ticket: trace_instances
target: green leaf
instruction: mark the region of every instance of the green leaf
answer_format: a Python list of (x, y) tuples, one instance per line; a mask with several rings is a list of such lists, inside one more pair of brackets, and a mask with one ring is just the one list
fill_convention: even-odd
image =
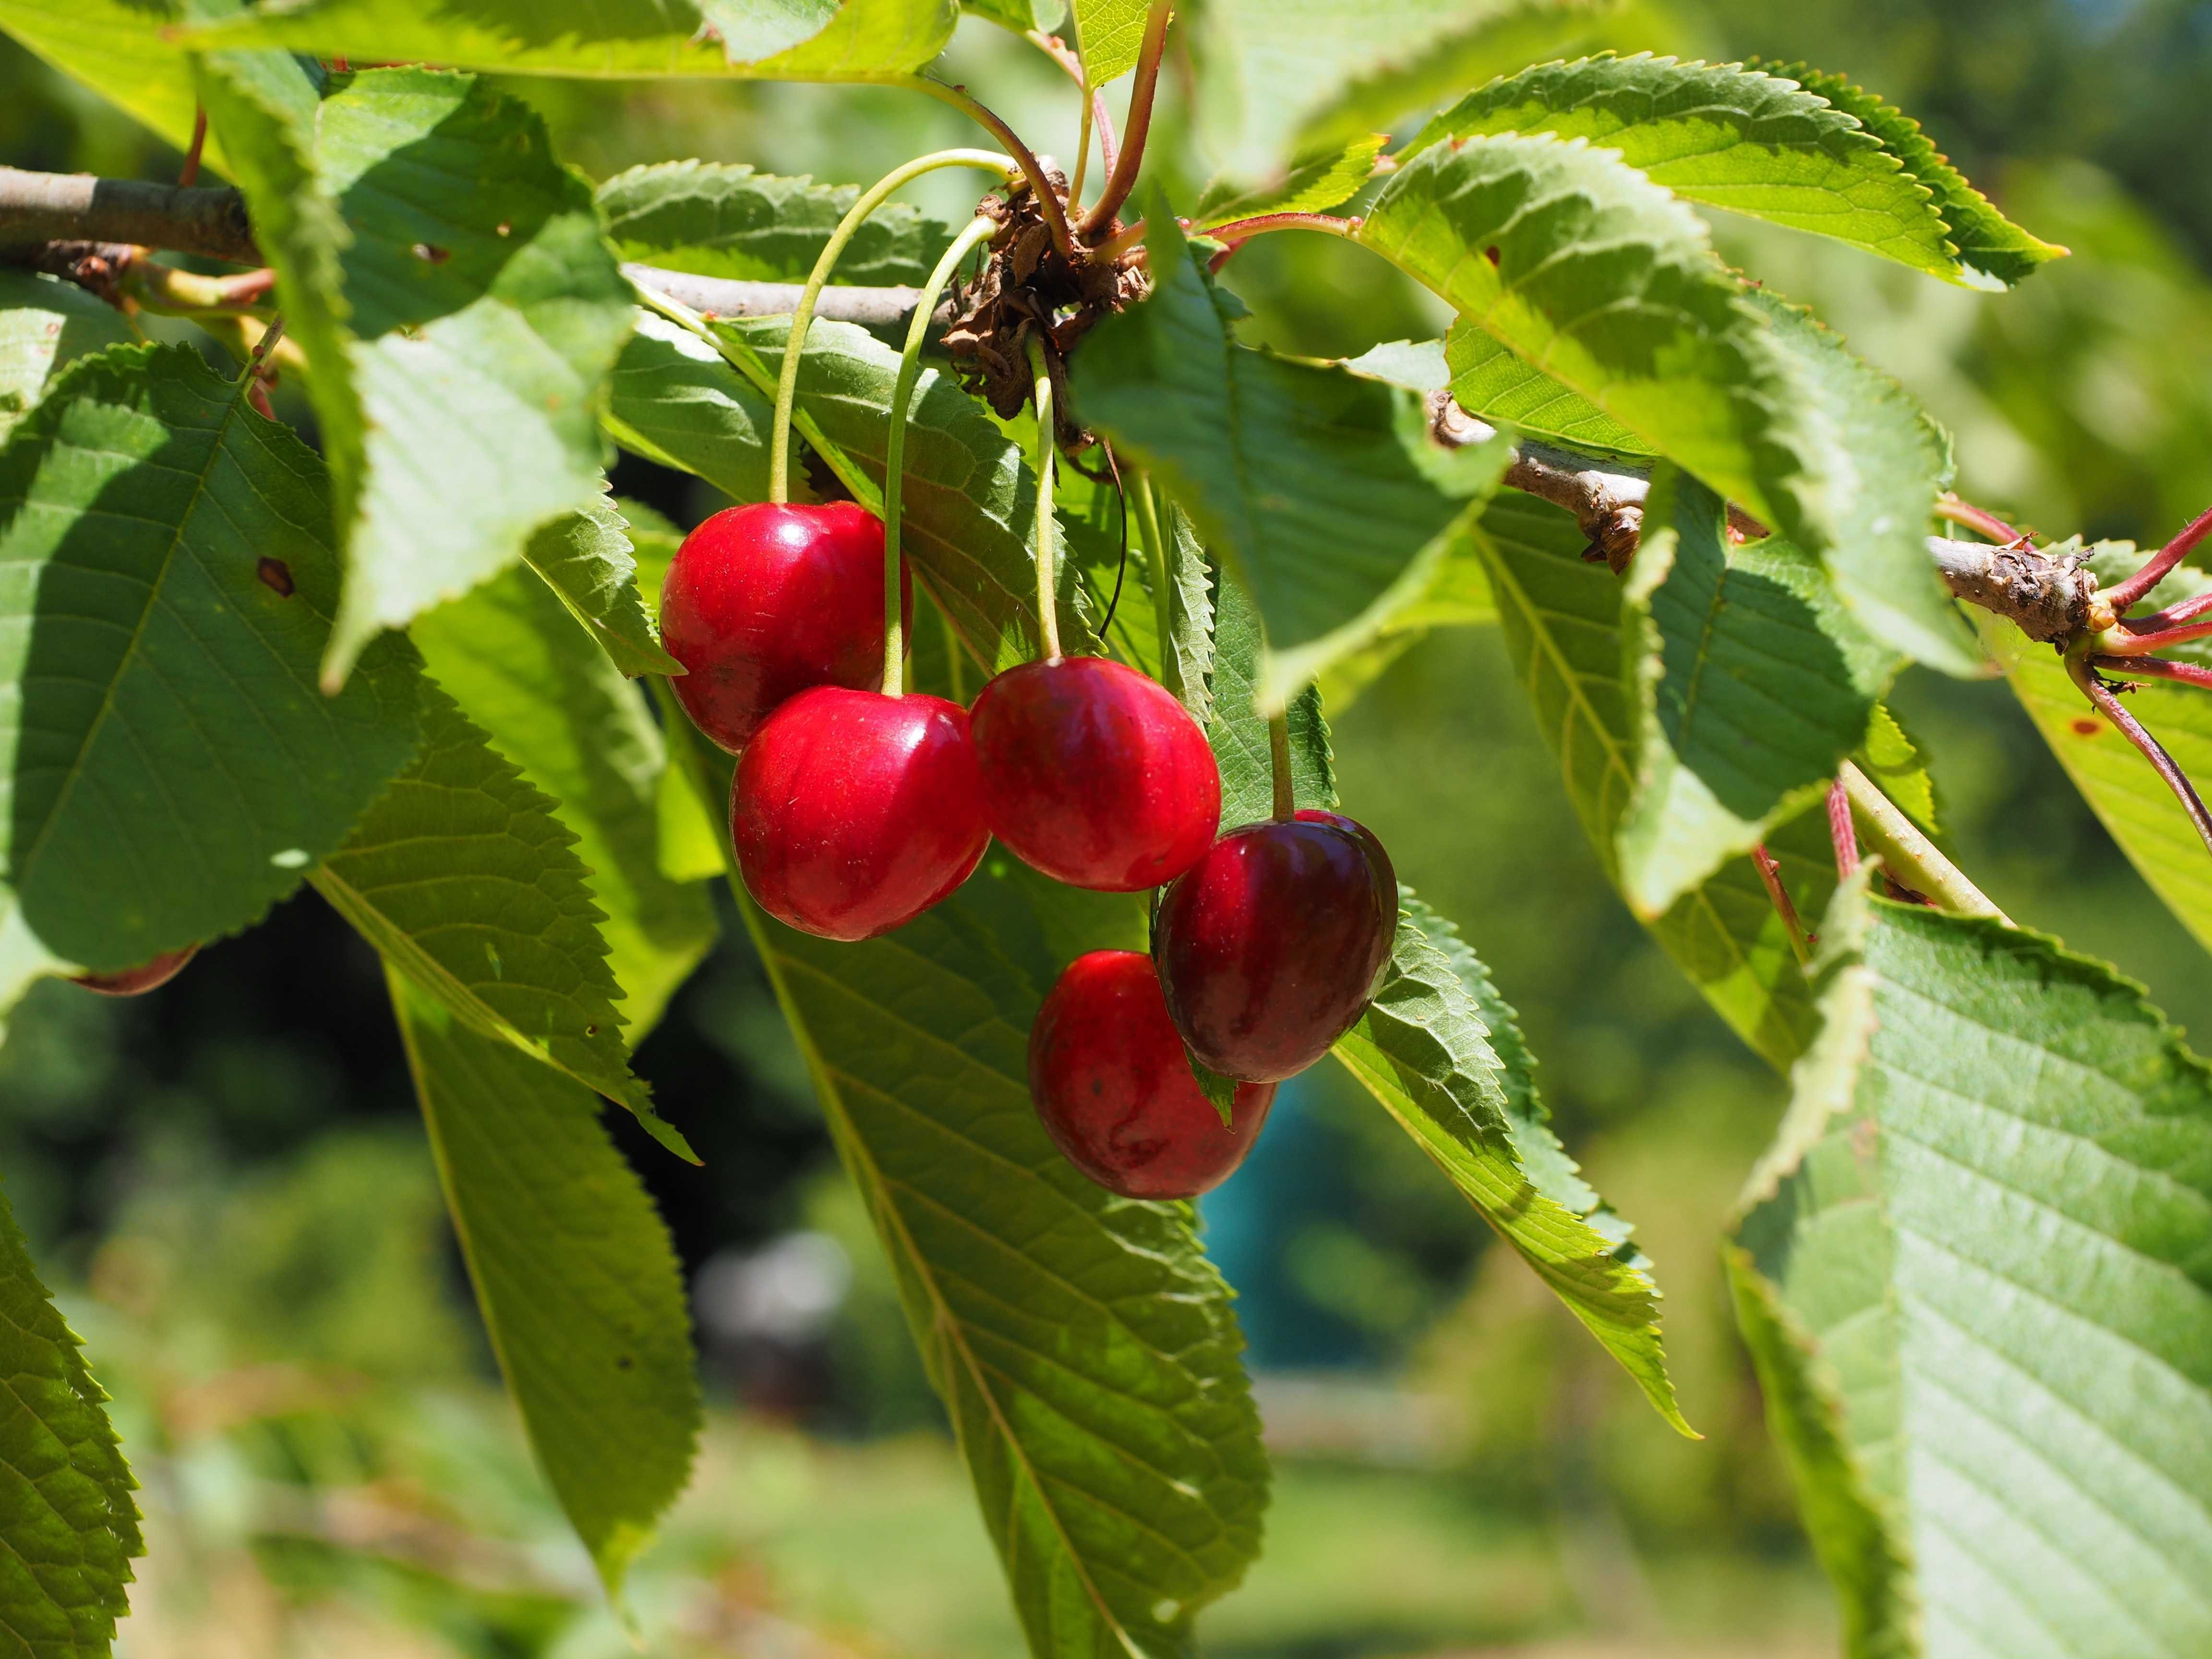
[[(882, 1238), (933, 1383), (945, 1400), (1034, 1655), (1184, 1656), (1194, 1613), (1237, 1583), (1257, 1549), (1268, 1473), (1227, 1288), (1201, 1252), (1188, 1205), (1125, 1201), (1091, 1184), (1060, 1158), (1037, 1121), (1027, 1089), (1026, 1035), (1044, 993), (1068, 954), (1103, 943), (1141, 944), (1141, 914), (1134, 903), (1055, 888), (997, 858), (952, 898), (890, 937), (854, 945), (830, 945), (780, 927), (743, 906), (850, 1171)], [(1121, 916), (1120, 939), (1101, 939), (1094, 915)]]
[(612, 503), (624, 521), (636, 568), (636, 583), (642, 604), (657, 622), (659, 596), (670, 565), (686, 533), (654, 507), (632, 498), (615, 497)]
[(78, 358), (114, 345), (132, 343), (136, 335), (117, 310), (73, 283), (29, 271), (0, 270), (0, 443), (5, 440), (64, 369)]
[(1820, 1040), (1793, 1075), (1793, 1105), (1747, 1194), (1732, 1258), (1772, 1420), (1804, 1491), (1816, 1546), (1835, 1574), (1852, 1655), (2195, 1653), (2212, 1644), (2212, 1074), (2127, 981), (2045, 939), (1989, 921), (1868, 899), (1856, 886), (1840, 896), (1823, 929)]
[(598, 1121), (599, 1101), (589, 1090), (470, 1028), (396, 970), (386, 969), (389, 987), (440, 1176), (492, 1346), (547, 1480), (591, 1554), (611, 1596), (618, 1595), (625, 1571), (688, 1479), (703, 1416), (683, 1281), (668, 1231), (641, 1182)]
[(681, 665), (662, 649), (644, 605), (636, 579), (636, 564), (623, 519), (604, 495), (589, 508), (540, 527), (523, 550), (523, 561), (537, 574), (620, 674), (632, 678), (648, 673), (681, 673)]
[(512, 570), (417, 621), (410, 633), (434, 678), (526, 781), (551, 799), (558, 819), (575, 836), (575, 854), (584, 867), (633, 1045), (653, 1027), (665, 1002), (714, 942), (716, 924), (705, 893), (662, 875), (659, 799), (669, 761), (661, 732), (651, 718), (642, 696), (574, 624), (555, 594), (526, 571)]
[[(859, 185), (817, 185), (808, 177), (786, 178), (757, 173), (750, 165), (679, 161), (634, 167), (604, 182), (596, 193), (611, 237), (622, 258), (703, 276), (740, 280), (799, 282), (805, 279), (836, 226), (859, 196)], [(876, 210), (839, 257), (833, 281), (862, 284), (918, 284), (925, 280), (951, 237), (948, 228), (905, 204), (890, 203)]]
[[(1617, 870), (1616, 830), (1636, 784), (1636, 696), (1624, 678), (1621, 585), (1602, 565), (1583, 562), (1583, 538), (1571, 514), (1534, 498), (1509, 492), (1490, 504), (1476, 532), (1476, 544), (1488, 569), (1508, 652), (1533, 703), (1540, 727), (1561, 758), (1569, 799), (1610, 875)], [(1810, 994), (1783, 926), (1748, 857), (1732, 860), (1648, 925), (1661, 945), (1751, 1048), (1781, 1070), (1802, 1051), (1814, 1024)], [(1834, 882), (1824, 815), (1817, 806), (1768, 836), (1768, 848), (1781, 860), (1787, 888), (1803, 916), (1817, 915)]]
[(1879, 694), (1899, 662), (1856, 626), (1814, 562), (1778, 538), (1738, 546), (1729, 541), (1725, 503), (1699, 483), (1662, 467), (1646, 503), (1643, 537), (1625, 584), (1623, 621), (1630, 657), (1623, 673), (1638, 695), (1637, 787), (1615, 830), (1619, 879), (1631, 906), (1644, 919), (1656, 918), (1731, 858), (1749, 853), (1771, 830), (1824, 797), (1841, 763), (1865, 744)]
[(119, 969), (246, 927), (298, 885), (308, 866), (342, 843), (356, 817), (413, 754), (419, 738), (415, 657), (402, 641), (377, 646), (343, 695), (326, 699), (314, 684), (337, 599), (338, 567), (328, 543), (329, 490), (322, 464), (289, 428), (252, 414), (240, 385), (217, 378), (191, 347), (125, 347), (79, 361), (16, 429), (0, 459), (0, 1010), (40, 971)]
[(2066, 249), (2038, 239), (2008, 221), (1937, 151), (1917, 124), (1881, 99), (1844, 79), (1798, 64), (1768, 66), (1768, 73), (1794, 80), (1856, 119), (1899, 161), (1905, 172), (1930, 191), (1969, 276), (1979, 272), (1992, 280), (1979, 287), (2017, 284), (2043, 264), (2068, 253)]
[(1792, 363), (1808, 413), (1828, 430), (1826, 465), (1837, 534), (1824, 559), (1837, 591), (1875, 636), (1920, 662), (1959, 677), (1977, 677), (1984, 670), (1972, 633), (1938, 577), (1924, 539), (1936, 491), (1949, 481), (1949, 440), (1907, 392), (1844, 348), (1840, 339), (1807, 313), (1756, 289), (1745, 296), (1771, 323), (1775, 343)]
[(1984, 287), (1988, 279), (1960, 263), (1934, 193), (1855, 118), (1786, 79), (1736, 64), (1714, 64), (1641, 54), (1624, 58), (1608, 53), (1571, 63), (1543, 64), (1483, 86), (1431, 119), (1407, 146), (1407, 155), (1449, 138), (1500, 132), (1544, 132), (1602, 145), (1683, 198), (1841, 240), (1944, 279)]
[(1660, 1337), (1657, 1288), (1626, 1239), (1626, 1228), (1602, 1206), (1548, 1129), (1524, 1041), (1483, 967), (1449, 924), (1405, 890), (1391, 963), (1366, 1014), (1334, 1052), (1628, 1372), (1668, 1423), (1695, 1437), (1676, 1405)]
[(526, 105), (467, 76), (404, 68), (336, 76), (319, 108), (283, 108), (218, 57), (202, 77), (214, 119), (263, 140), (242, 180), (258, 222), (273, 213), (280, 300), (311, 357), (310, 388), (337, 479), (349, 575), (325, 681), (338, 684), (363, 643), (513, 563), (541, 525), (595, 504), (601, 488), (595, 402), (631, 325), (632, 295), (603, 239), (588, 185), (555, 159), (542, 119)]
[[(2141, 754), (2081, 695), (2052, 647), (2032, 643), (2011, 623), (1978, 611), (1982, 636), (2027, 713), (2082, 796), (2148, 883), (2203, 945), (2212, 950), (2212, 860), (2178, 801)], [(2142, 683), (2126, 695), (2129, 709), (2154, 733), (2201, 791), (2212, 782), (2212, 697), (2201, 689), (2169, 683)], [(2089, 566), (2109, 586), (2141, 563), (2141, 554), (2124, 543), (2096, 544)], [(2185, 568), (2167, 578), (2147, 601), (2160, 607), (2212, 585), (2212, 580)], [(2073, 544), (2053, 551), (2081, 550)]]
[(1454, 322), (1444, 343), (1450, 392), (1462, 407), (1494, 423), (1507, 423), (1532, 436), (1559, 441), (1583, 452), (1643, 459), (1658, 453), (1652, 445), (1576, 392), (1514, 355), (1510, 349), (1464, 318)]
[(1452, 526), (1494, 489), (1510, 453), (1507, 438), (1454, 452), (1433, 440), (1420, 398), (1340, 368), (1282, 360), (1234, 343), (1228, 313), (1162, 204), (1149, 213), (1153, 293), (1144, 303), (1097, 325), (1074, 362), (1073, 400), (1084, 420), (1146, 460), (1250, 586), (1266, 620), (1268, 646), (1258, 692), (1263, 711), (1278, 709), (1334, 659), (1368, 643), (1395, 612), (1422, 595), (1447, 553)]
[(1326, 211), (1346, 202), (1373, 176), (1376, 158), (1391, 140), (1388, 133), (1363, 134), (1342, 144), (1313, 151), (1294, 161), (1277, 181), (1257, 188), (1241, 188), (1233, 183), (1217, 180), (1205, 190), (1193, 216), (1192, 229), (1203, 232), (1236, 220), (1271, 213)]
[(1834, 538), (1826, 487), (1830, 434), (1802, 410), (1798, 379), (1774, 344), (1773, 330), (1713, 255), (1706, 229), (1688, 207), (1603, 149), (1545, 135), (1492, 134), (1431, 146), (1395, 173), (1369, 211), (1358, 236), (1500, 341), (1692, 473), (1810, 550), (1825, 552)]
[(971, 15), (984, 17), (1020, 34), (1033, 29), (1048, 33), (1055, 30), (1066, 16), (1066, 0), (962, 0), (963, 10)]
[(429, 61), (469, 69), (564, 76), (606, 77), (728, 75), (760, 78), (872, 79), (915, 70), (935, 58), (949, 40), (959, 14), (957, 0), (446, 0), (428, 9), (414, 0), (283, 0), (234, 21), (187, 32), (196, 50), (275, 46), (380, 61)]
[(0, 1194), (0, 1372), (9, 1379), (9, 1408), (0, 1419), (0, 1626), (14, 1650), (32, 1659), (107, 1659), (118, 1619), (128, 1613), (129, 1561), (145, 1553), (131, 1474), (104, 1407), (107, 1396), (87, 1370), (77, 1336), (68, 1328), (39, 1277), (5, 1194)]
[(1934, 781), (1921, 750), (1886, 704), (1875, 705), (1864, 745), (1856, 758), (1860, 766), (1891, 800), (1931, 834), (1937, 832), (1939, 812)]
[(425, 689), (423, 754), (363, 816), (351, 839), (313, 876), (317, 890), (391, 963), (482, 1035), (506, 1042), (628, 1107), (665, 1146), (690, 1158), (684, 1139), (656, 1116), (647, 1086), (631, 1076), (615, 1000), (620, 995), (574, 835), (555, 815), (555, 805), (502, 756), (441, 689)]
[[(1264, 635), (1258, 613), (1249, 596), (1213, 562), (1208, 560), (1212, 580), (1208, 600), (1214, 621), (1206, 735), (1216, 758), (1222, 785), (1221, 824), (1226, 829), (1267, 819), (1273, 812), (1272, 745), (1267, 720), (1256, 706), (1258, 678), (1264, 659)], [(1293, 696), (1285, 715), (1290, 742), (1294, 801), (1299, 807), (1334, 807), (1337, 801), (1332, 752), (1318, 690), (1310, 685)]]
[(621, 447), (660, 465), (694, 473), (738, 501), (765, 501), (768, 495), (769, 436), (774, 400), (734, 372), (714, 347), (654, 313), (641, 310), (612, 374), (600, 419), (607, 432)]
[(1133, 70), (1139, 62), (1151, 0), (1070, 0), (1084, 69), (1086, 90), (1098, 88)]
[[(194, 125), (196, 99), (191, 59), (165, 34), (182, 16), (184, 8), (174, 0), (0, 0), (0, 27), (39, 57), (118, 106), (180, 152), (188, 147)], [(225, 166), (220, 145), (211, 134), (204, 157), (210, 167)]]

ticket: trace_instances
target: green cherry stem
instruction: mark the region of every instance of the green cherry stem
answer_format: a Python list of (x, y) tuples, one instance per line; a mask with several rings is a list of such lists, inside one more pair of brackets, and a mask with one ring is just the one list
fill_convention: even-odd
[(1062, 655), (1057, 623), (1054, 549), (1055, 524), (1054, 505), (1056, 452), (1053, 385), (1041, 341), (1032, 333), (1028, 343), (1028, 355), (1035, 380), (1035, 398), (1038, 433), (1035, 464), (1037, 493), (1036, 561), (1038, 586), (1038, 627), (1042, 659), (1051, 662)]
[(1856, 765), (1846, 760), (1838, 774), (1853, 818), (1870, 848), (1882, 856), (1887, 868), (1899, 881), (1945, 908), (1966, 915), (1990, 918), (2011, 926), (2010, 919), (1985, 895), (1982, 893)]
[(1172, 644), (1172, 606), (1168, 549), (1148, 474), (1133, 468), (1129, 492), (1134, 503), (1151, 573), (1162, 681), (1180, 696), (1183, 690), (1175, 663)]
[(868, 217), (889, 196), (915, 178), (948, 167), (966, 166), (992, 172), (1010, 181), (1020, 172), (1011, 156), (981, 149), (956, 149), (937, 152), (915, 159), (893, 170), (860, 196), (836, 228), (811, 271), (796, 306), (779, 378), (772, 425), (769, 500), (779, 505), (787, 501), (791, 425), (803, 347), (822, 289), (827, 283), (838, 258)]
[(1278, 822), (1288, 822), (1295, 817), (1296, 811), (1286, 709), (1271, 716), (1268, 723), (1271, 757), (1271, 776), (1273, 793), (1273, 817)]
[(884, 659), (882, 689), (886, 696), (902, 696), (904, 648), (901, 574), (903, 457), (908, 410), (920, 372), (920, 357), (939, 295), (969, 252), (998, 229), (997, 222), (980, 215), (953, 240), (919, 293), (902, 355), (890, 406), (883, 503), (884, 533)]

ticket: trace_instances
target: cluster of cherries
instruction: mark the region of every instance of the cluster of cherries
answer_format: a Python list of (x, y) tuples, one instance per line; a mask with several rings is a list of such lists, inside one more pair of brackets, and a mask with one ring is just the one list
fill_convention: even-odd
[[(897, 928), (952, 893), (976, 868), (992, 836), (1040, 872), (1082, 889), (1127, 892), (1166, 885), (1155, 917), (1153, 952), (1095, 951), (1070, 963), (1042, 1004), (1028, 1048), (1031, 1091), (1043, 1124), (1073, 1164), (1101, 1186), (1133, 1198), (1187, 1198), (1219, 1183), (1240, 1164), (1269, 1111), (1277, 1084), (1318, 1060), (1364, 1012), (1390, 951), (1397, 910), (1395, 873), (1377, 839), (1348, 817), (1312, 810), (1219, 834), (1221, 777), (1203, 731), (1172, 693), (1139, 672), (1101, 657), (1049, 657), (998, 674), (965, 709), (939, 696), (883, 693), (886, 578), (883, 522), (855, 503), (741, 505), (709, 517), (681, 545), (662, 588), (663, 644), (688, 672), (670, 683), (688, 714), (710, 739), (737, 756), (729, 823), (742, 879), (760, 906), (791, 927), (829, 939), (862, 940)], [(1227, 1126), (1193, 1074), (1190, 1058), (1237, 1084)], [(902, 610), (911, 623), (911, 580), (900, 565)]]

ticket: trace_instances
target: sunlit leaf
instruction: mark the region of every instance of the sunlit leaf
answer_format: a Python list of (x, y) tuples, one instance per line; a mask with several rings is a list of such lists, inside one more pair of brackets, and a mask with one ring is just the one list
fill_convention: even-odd
[(1259, 186), (1240, 187), (1233, 184), (1215, 184), (1204, 191), (1192, 217), (1193, 229), (1203, 232), (1235, 220), (1272, 213), (1324, 211), (1346, 203), (1372, 176), (1376, 156), (1390, 143), (1388, 133), (1362, 134), (1344, 143), (1309, 153), (1295, 160), (1279, 179)]
[[(611, 238), (623, 258), (707, 276), (753, 281), (800, 282), (807, 276), (836, 227), (860, 194), (859, 185), (819, 185), (807, 177), (787, 178), (757, 173), (750, 165), (678, 161), (633, 167), (606, 180), (596, 193)], [(857, 284), (917, 284), (924, 281), (951, 239), (951, 230), (905, 204), (890, 202), (874, 210), (837, 258), (833, 281)]]
[(4, 441), (63, 370), (78, 358), (114, 344), (129, 343), (137, 337), (117, 310), (73, 283), (29, 271), (0, 270), (0, 442)]
[(1131, 72), (1139, 61), (1151, 0), (1070, 0), (1087, 87), (1094, 89)]
[(624, 522), (604, 495), (588, 508), (541, 526), (523, 550), (523, 562), (540, 578), (619, 673), (627, 677), (680, 672), (680, 665), (662, 649), (645, 609), (636, 579), (636, 565)]
[[(0, 28), (60, 70), (85, 84), (130, 114), (179, 151), (188, 146), (194, 125), (196, 97), (191, 59), (166, 33), (183, 18), (182, 0), (0, 0)], [(224, 160), (218, 143), (210, 143), (205, 158), (214, 166)]]

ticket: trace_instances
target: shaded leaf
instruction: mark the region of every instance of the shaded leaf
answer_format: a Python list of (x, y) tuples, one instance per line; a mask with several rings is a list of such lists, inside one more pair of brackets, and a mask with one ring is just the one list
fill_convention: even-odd
[[(1212, 579), (1208, 599), (1213, 619), (1212, 671), (1208, 684), (1210, 709), (1204, 726), (1219, 770), (1222, 789), (1221, 824), (1225, 830), (1273, 816), (1273, 752), (1267, 720), (1257, 709), (1258, 678), (1264, 658), (1264, 636), (1260, 617), (1249, 595), (1213, 562), (1205, 561)], [(1334, 807), (1337, 802), (1332, 751), (1318, 689), (1309, 685), (1292, 697), (1285, 715), (1290, 742), (1294, 803), (1302, 807)]]
[(1247, 189), (1219, 181), (1206, 187), (1192, 217), (1192, 228), (1200, 233), (1236, 220), (1271, 213), (1327, 211), (1349, 200), (1373, 174), (1376, 158), (1391, 140), (1388, 133), (1362, 134), (1342, 144), (1308, 153), (1295, 160), (1279, 179), (1268, 185)]
[(3, 441), (65, 367), (82, 356), (133, 341), (136, 336), (117, 310), (76, 285), (41, 273), (0, 270), (0, 441)]
[(684, 1140), (654, 1115), (647, 1087), (631, 1076), (615, 998), (620, 996), (574, 836), (555, 816), (554, 804), (521, 775), (441, 689), (425, 687), (423, 753), (366, 813), (345, 847), (313, 874), (316, 889), (392, 964), (482, 1035), (506, 1042), (629, 1108), (665, 1146), (690, 1157)]
[(429, 61), (467, 69), (589, 77), (732, 75), (762, 78), (866, 79), (915, 70), (935, 58), (948, 40), (959, 14), (957, 0), (446, 0), (431, 10), (411, 0), (289, 0), (238, 20), (187, 32), (194, 47), (279, 46), (383, 61)]
[[(611, 238), (623, 258), (708, 276), (741, 280), (803, 282), (836, 228), (860, 195), (859, 185), (819, 185), (807, 177), (787, 178), (757, 173), (749, 165), (678, 161), (633, 167), (605, 181), (596, 193)], [(951, 230), (905, 204), (888, 202), (869, 216), (839, 257), (832, 281), (856, 284), (918, 284), (924, 281), (951, 239)]]
[(550, 798), (557, 818), (575, 837), (574, 854), (583, 866), (633, 1045), (653, 1027), (666, 1000), (714, 940), (716, 925), (705, 892), (662, 875), (659, 799), (669, 763), (661, 732), (647, 712), (643, 696), (575, 626), (554, 594), (527, 571), (512, 570), (419, 620), (410, 632), (434, 677), (530, 783)]
[(1820, 1040), (1795, 1072), (1790, 1112), (1747, 1193), (1731, 1261), (1777, 1430), (1803, 1489), (1817, 1546), (1834, 1572), (1854, 1655), (2187, 1653), (2212, 1643), (2212, 1074), (2127, 981), (2045, 939), (1984, 921), (1868, 899), (1856, 886), (1840, 896), (1823, 928)]
[(259, 137), (266, 152), (241, 179), (257, 220), (273, 214), (278, 229), (269, 249), (289, 325), (298, 331), (313, 367), (309, 386), (338, 486), (338, 520), (347, 544), (349, 579), (325, 681), (338, 684), (363, 642), (513, 563), (539, 526), (594, 505), (601, 488), (594, 403), (631, 325), (631, 294), (602, 237), (589, 186), (555, 159), (542, 119), (526, 106), (469, 76), (411, 68), (336, 76), (319, 107), (285, 107), (218, 57), (204, 76), (215, 119)]
[(540, 527), (523, 550), (523, 560), (554, 594), (622, 676), (682, 672), (681, 665), (664, 651), (645, 610), (636, 579), (636, 565), (624, 521), (604, 495), (590, 508)]
[(334, 848), (417, 746), (417, 670), (404, 641), (378, 646), (341, 696), (325, 698), (314, 683), (337, 600), (338, 566), (328, 544), (329, 485), (321, 463), (289, 429), (251, 413), (240, 385), (218, 379), (190, 347), (119, 347), (77, 362), (16, 429), (0, 461), (0, 1009), (13, 1002), (29, 975), (70, 967), (111, 972), (247, 927), (298, 885), (308, 866)]
[(388, 984), (446, 1198), (494, 1351), (547, 1480), (591, 1554), (611, 1596), (688, 1479), (702, 1418), (684, 1283), (668, 1232), (641, 1183), (598, 1121), (599, 1101), (590, 1090), (459, 1022), (450, 1010), (390, 968)]
[(694, 473), (738, 501), (763, 501), (769, 493), (769, 441), (774, 400), (734, 373), (714, 347), (658, 314), (641, 310), (614, 368), (601, 418), (607, 431), (621, 446), (654, 462)]
[(1686, 205), (1587, 140), (1497, 133), (1432, 145), (1395, 172), (1368, 212), (1358, 237), (1442, 296), (1472, 322), (1807, 550), (1825, 552), (1833, 538), (1826, 486), (1829, 434), (1802, 410), (1796, 374), (1774, 345), (1771, 327), (1713, 255), (1705, 228)]
[(1790, 78), (1859, 121), (1916, 179), (1932, 191), (1961, 262), (1971, 271), (1984, 272), (1998, 284), (2014, 285), (2050, 259), (2065, 256), (2067, 250), (2035, 237), (2009, 222), (1937, 151), (1918, 125), (1876, 95), (1855, 86), (1842, 76), (1826, 74), (1801, 64), (1771, 65), (1769, 73)]
[[(1475, 541), (1489, 573), (1507, 648), (1547, 739), (1560, 757), (1569, 799), (1610, 876), (1617, 871), (1615, 832), (1635, 785), (1636, 696), (1623, 677), (1622, 586), (1604, 566), (1583, 561), (1585, 542), (1571, 514), (1535, 499), (1508, 491), (1486, 507)], [(1731, 860), (1648, 925), (1656, 940), (1749, 1046), (1781, 1070), (1802, 1051), (1814, 1024), (1810, 994), (1784, 927), (1748, 857)], [(1767, 837), (1802, 915), (1817, 915), (1833, 884), (1833, 872), (1823, 811), (1817, 805)]]
[(1623, 589), (1630, 659), (1623, 672), (1638, 695), (1637, 786), (1615, 830), (1619, 878), (1630, 906), (1646, 920), (1659, 915), (1731, 858), (1748, 853), (1772, 829), (1824, 797), (1840, 764), (1864, 744), (1880, 693), (1899, 661), (1867, 636), (1837, 599), (1819, 565), (1779, 539), (1734, 546), (1728, 538), (1725, 503), (1695, 481), (1662, 468), (1646, 504), (1643, 536)]
[(1433, 441), (1421, 400), (1413, 393), (1340, 368), (1279, 359), (1234, 343), (1225, 308), (1163, 206), (1149, 214), (1153, 293), (1144, 303), (1097, 325), (1074, 362), (1073, 399), (1084, 420), (1146, 461), (1250, 587), (1267, 623), (1268, 649), (1258, 689), (1262, 709), (1278, 709), (1334, 659), (1370, 641), (1395, 612), (1420, 597), (1445, 556), (1452, 526), (1494, 489), (1509, 457), (1506, 439), (1452, 452)]
[(1986, 286), (1986, 277), (1960, 263), (1935, 192), (1856, 119), (1791, 81), (1737, 64), (1716, 64), (1641, 54), (1623, 58), (1608, 53), (1570, 63), (1543, 64), (1484, 85), (1431, 119), (1407, 146), (1407, 155), (1448, 138), (1498, 132), (1547, 132), (1603, 145), (1680, 198), (1838, 239), (1947, 280)]
[(1618, 1218), (1607, 1212), (1548, 1129), (1525, 1043), (1482, 966), (1449, 924), (1404, 890), (1393, 957), (1370, 1008), (1333, 1051), (1631, 1375), (1663, 1419), (1688, 1435), (1667, 1374), (1659, 1328), (1658, 1291)]
[(8, 1377), (8, 1408), (0, 1414), (0, 1625), (14, 1650), (29, 1659), (106, 1659), (118, 1620), (128, 1613), (129, 1560), (145, 1553), (132, 1478), (104, 1407), (107, 1396), (86, 1367), (78, 1339), (65, 1323), (38, 1274), (5, 1194), (0, 1194), (0, 1374)]

